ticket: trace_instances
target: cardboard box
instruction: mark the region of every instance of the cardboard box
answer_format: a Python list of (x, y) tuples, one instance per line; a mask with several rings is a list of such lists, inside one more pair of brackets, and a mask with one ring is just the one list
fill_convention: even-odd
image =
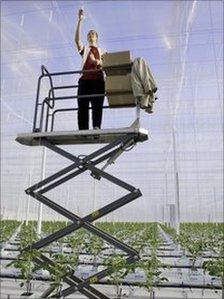
[(117, 66), (122, 65), (130, 64), (132, 63), (130, 51), (121, 51), (123, 52), (106, 53), (102, 55), (103, 67), (104, 68)]
[(121, 52), (107, 53), (102, 55), (103, 66), (102, 64), (103, 69), (107, 76), (124, 75), (131, 72), (132, 62), (130, 51), (123, 51)]
[(121, 76), (116, 76), (106, 77), (105, 85), (106, 95), (107, 93), (108, 102), (110, 107), (122, 107), (127, 106), (132, 107), (130, 106), (135, 106), (135, 99), (133, 95), (131, 84), (131, 76), (129, 75), (125, 75)]
[(105, 68), (103, 69), (106, 74), (106, 76), (112, 76), (125, 75), (131, 72), (131, 66), (124, 66), (126, 67), (122, 66), (118, 66), (120, 67), (111, 67)]
[(107, 97), (109, 105), (111, 108), (114, 107), (121, 108), (128, 107), (132, 107), (136, 106), (135, 99), (132, 93), (128, 93), (128, 94), (119, 95), (113, 94), (107, 94)]
[(131, 80), (131, 76), (129, 75), (120, 75), (118, 76), (107, 76), (105, 80), (105, 89), (106, 93), (113, 93), (124, 92), (128, 91), (131, 93), (132, 93)]

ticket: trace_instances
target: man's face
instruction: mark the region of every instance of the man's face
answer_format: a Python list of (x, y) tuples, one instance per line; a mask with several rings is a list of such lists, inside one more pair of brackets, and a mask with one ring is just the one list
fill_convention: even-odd
[(89, 43), (96, 43), (98, 39), (97, 34), (94, 30), (92, 30), (88, 33), (87, 38)]

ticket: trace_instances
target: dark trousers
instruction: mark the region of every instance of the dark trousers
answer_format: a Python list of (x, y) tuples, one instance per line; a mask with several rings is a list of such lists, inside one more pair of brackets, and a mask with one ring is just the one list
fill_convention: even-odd
[[(92, 115), (93, 127), (101, 127), (102, 117), (102, 108), (103, 106), (104, 96), (100, 96), (102, 97), (94, 97), (78, 98), (78, 124), (79, 130), (89, 129), (89, 103), (91, 103), (92, 111)], [(78, 96), (83, 95), (104, 94), (105, 92), (105, 82), (102, 80), (84, 80), (80, 79), (78, 85)]]

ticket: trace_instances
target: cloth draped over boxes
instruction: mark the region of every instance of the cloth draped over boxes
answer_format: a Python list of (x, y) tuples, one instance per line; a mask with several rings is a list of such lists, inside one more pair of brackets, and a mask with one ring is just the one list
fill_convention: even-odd
[(154, 78), (150, 69), (148, 65), (143, 58), (137, 58), (132, 61), (130, 51), (122, 51), (124, 52), (109, 53), (103, 54), (103, 70), (105, 71), (106, 75), (105, 85), (106, 93), (110, 107), (127, 107), (136, 106), (137, 102), (140, 104), (140, 107), (149, 113), (153, 112), (152, 110), (153, 104), (156, 98), (154, 93), (157, 91), (157, 87)]
[(140, 104), (140, 107), (149, 113), (152, 113), (153, 105), (153, 104), (157, 98), (156, 98), (155, 94), (157, 90), (157, 87), (154, 78), (150, 69), (148, 65), (143, 58), (136, 58), (133, 63), (131, 74), (131, 82), (133, 93), (135, 97)]

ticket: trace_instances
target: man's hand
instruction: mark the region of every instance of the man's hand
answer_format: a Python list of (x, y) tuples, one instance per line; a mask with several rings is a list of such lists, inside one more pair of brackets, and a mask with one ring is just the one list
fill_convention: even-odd
[(81, 41), (81, 31), (82, 21), (84, 18), (84, 11), (81, 9), (79, 9), (78, 15), (78, 19), (75, 35), (75, 43), (79, 52), (83, 49), (83, 45)]
[(93, 53), (90, 53), (90, 58), (93, 64), (97, 66), (101, 64), (100, 60), (95, 58)]
[(97, 65), (97, 59), (95, 58), (93, 53), (90, 53), (90, 58), (93, 64), (96, 65)]
[(80, 9), (78, 13), (78, 16), (80, 21), (84, 19), (84, 13), (83, 9)]
[(90, 56), (89, 56), (92, 62), (95, 63), (95, 59), (96, 60), (93, 53), (90, 53)]

